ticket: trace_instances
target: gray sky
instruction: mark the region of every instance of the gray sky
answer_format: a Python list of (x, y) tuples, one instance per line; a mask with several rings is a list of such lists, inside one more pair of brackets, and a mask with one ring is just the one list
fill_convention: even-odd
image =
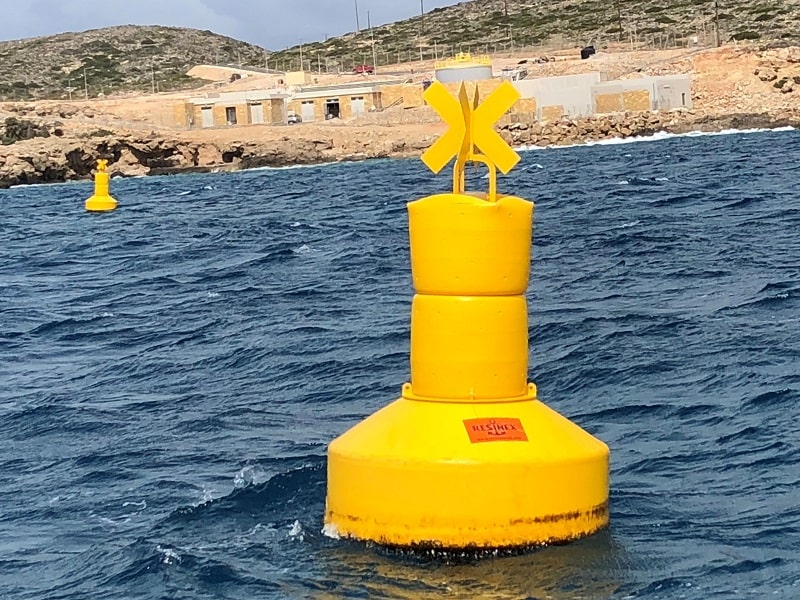
[[(368, 10), (371, 23), (376, 25), (418, 15), (421, 9), (419, 0), (0, 0), (0, 40), (8, 40), (127, 24), (182, 26), (209, 30), (276, 50), (301, 43), (321, 40), (355, 30), (355, 5), (357, 1), (360, 26), (366, 28)], [(422, 0), (426, 12), (434, 8), (456, 4), (459, 0)]]

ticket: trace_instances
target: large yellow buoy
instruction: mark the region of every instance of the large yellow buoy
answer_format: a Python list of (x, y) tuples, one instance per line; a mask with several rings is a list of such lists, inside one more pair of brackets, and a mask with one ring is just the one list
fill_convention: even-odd
[(117, 202), (109, 193), (109, 175), (107, 171), (107, 160), (101, 159), (97, 161), (97, 169), (94, 179), (94, 194), (85, 201), (85, 207), (87, 211), (97, 212), (114, 210), (117, 206)]
[[(415, 288), (411, 318), (411, 382), (403, 385), (401, 397), (335, 439), (329, 446), (325, 531), (330, 534), (394, 546), (487, 549), (521, 547), (568, 541), (594, 533), (608, 524), (609, 451), (606, 445), (539, 401), (534, 383), (528, 383), (528, 316), (525, 295), (529, 276), (533, 206), (528, 200), (496, 193), (496, 167), (506, 174), (520, 158), (493, 129), (494, 122), (519, 98), (515, 88), (506, 82), (478, 106), (477, 92), (471, 102), (462, 83), (457, 101), (438, 81), (427, 89), (425, 98), (451, 127), (421, 158), (436, 173), (456, 156), (452, 191), (408, 203), (412, 275)], [(489, 167), (489, 193), (466, 193), (464, 187), (464, 167), (467, 161), (480, 161)]]

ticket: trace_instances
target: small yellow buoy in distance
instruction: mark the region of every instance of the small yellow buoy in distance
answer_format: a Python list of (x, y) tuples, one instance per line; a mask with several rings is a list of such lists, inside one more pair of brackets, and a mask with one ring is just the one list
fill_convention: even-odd
[(114, 210), (117, 206), (117, 202), (109, 193), (109, 182), (110, 176), (106, 170), (107, 166), (107, 160), (101, 159), (97, 161), (97, 171), (94, 178), (95, 187), (93, 195), (85, 201), (85, 207), (87, 211), (98, 212), (109, 211)]

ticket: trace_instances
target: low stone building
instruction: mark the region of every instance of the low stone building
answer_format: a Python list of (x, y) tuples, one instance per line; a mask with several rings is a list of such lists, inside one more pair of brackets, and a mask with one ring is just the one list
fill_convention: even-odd
[(301, 116), (302, 122), (318, 121), (334, 118), (340, 118), (345, 119), (372, 111), (381, 110), (383, 106), (381, 89), (384, 85), (396, 83), (395, 81), (368, 81), (336, 85), (300, 87), (293, 95), (288, 105), (289, 110)]
[(225, 92), (216, 94), (210, 93), (202, 97), (191, 98), (187, 101), (175, 106), (175, 116), (176, 124), (188, 128), (204, 128), (256, 124), (285, 124), (287, 120), (287, 104), (288, 94), (274, 91), (245, 91), (241, 92)]

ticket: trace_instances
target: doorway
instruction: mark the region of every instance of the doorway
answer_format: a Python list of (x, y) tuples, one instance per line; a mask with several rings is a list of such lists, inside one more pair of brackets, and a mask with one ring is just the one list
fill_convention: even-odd
[(358, 96), (356, 97), (351, 97), (351, 108), (353, 116), (363, 114), (367, 111), (366, 110), (364, 98), (363, 96)]
[(325, 119), (340, 118), (341, 112), (339, 98), (335, 98), (331, 99), (327, 99), (325, 106)]
[(249, 105), (250, 113), (250, 122), (253, 124), (260, 124), (264, 122), (263, 105), (260, 103), (254, 103)]
[(301, 106), (301, 118), (303, 122), (309, 122), (315, 120), (315, 104), (313, 100), (307, 101), (302, 101)]
[(213, 127), (214, 123), (213, 114), (213, 108), (210, 106), (201, 107), (201, 126), (204, 128), (209, 127)]

